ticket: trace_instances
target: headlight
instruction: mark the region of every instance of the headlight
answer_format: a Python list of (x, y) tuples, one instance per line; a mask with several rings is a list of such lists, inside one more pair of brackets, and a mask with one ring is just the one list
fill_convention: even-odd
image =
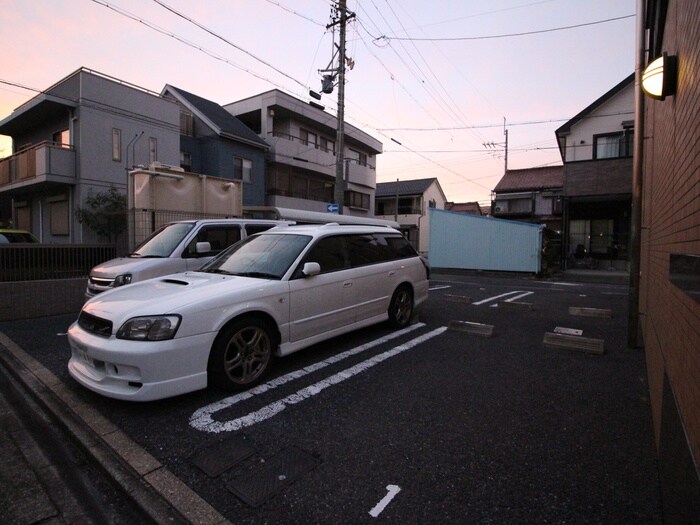
[(123, 324), (116, 334), (117, 338), (122, 339), (148, 341), (159, 341), (173, 338), (179, 326), (181, 319), (180, 315), (163, 315), (161, 316), (152, 316), (132, 318)]
[(118, 275), (115, 279), (113, 285), (114, 288), (121, 286), (126, 285), (131, 283), (132, 279), (132, 274), (125, 274), (121, 275)]

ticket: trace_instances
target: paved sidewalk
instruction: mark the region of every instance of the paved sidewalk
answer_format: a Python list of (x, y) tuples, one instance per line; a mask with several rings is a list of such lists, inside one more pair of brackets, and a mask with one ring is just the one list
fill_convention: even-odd
[[(0, 452), (4, 465), (0, 472), (0, 523), (25, 524), (99, 524), (168, 523), (174, 525), (192, 523), (226, 523), (228, 522), (153, 459), (149, 460), (145, 453), (103, 417), (70, 394), (59, 379), (0, 332)], [(148, 469), (150, 479), (141, 473), (144, 468)]]

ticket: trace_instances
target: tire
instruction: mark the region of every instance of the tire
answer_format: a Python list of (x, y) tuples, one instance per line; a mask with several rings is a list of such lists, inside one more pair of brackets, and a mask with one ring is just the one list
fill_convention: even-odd
[(390, 324), (396, 328), (404, 328), (410, 324), (413, 314), (413, 291), (408, 285), (402, 285), (397, 288), (392, 297), (388, 311)]
[(215, 340), (208, 362), (208, 381), (210, 385), (227, 390), (244, 390), (256, 384), (267, 370), (277, 343), (276, 335), (267, 322), (258, 318), (249, 317), (236, 320), (223, 328)]

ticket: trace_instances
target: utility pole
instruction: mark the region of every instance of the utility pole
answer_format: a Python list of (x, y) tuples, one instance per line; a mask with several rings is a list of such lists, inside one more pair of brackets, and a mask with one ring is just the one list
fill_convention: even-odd
[(508, 167), (508, 131), (506, 127), (506, 119), (504, 116), (504, 124), (505, 146), (505, 167), (504, 174), (507, 173)]
[(354, 12), (349, 15), (346, 6), (346, 0), (338, 0), (338, 11), (339, 19), (326, 27), (329, 28), (339, 23), (338, 68), (337, 66), (338, 84), (338, 102), (336, 148), (336, 172), (334, 196), (335, 203), (338, 205), (338, 213), (342, 214), (343, 210), (345, 191), (345, 185), (344, 170), (345, 166), (344, 157), (344, 109), (345, 87), (346, 47), (346, 26), (348, 18), (355, 17)]

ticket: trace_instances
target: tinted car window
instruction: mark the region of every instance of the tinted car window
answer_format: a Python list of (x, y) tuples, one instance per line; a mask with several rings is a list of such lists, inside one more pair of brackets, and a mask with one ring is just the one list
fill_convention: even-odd
[(355, 267), (386, 261), (391, 259), (391, 255), (384, 239), (379, 239), (374, 235), (369, 234), (367, 235), (352, 235), (348, 237), (348, 241), (352, 266)]
[(315, 262), (319, 264), (321, 268), (321, 273), (327, 273), (345, 269), (350, 267), (349, 261), (347, 260), (344, 236), (333, 236), (320, 239), (311, 249), (304, 259), (304, 262)]
[(270, 229), (276, 225), (273, 224), (246, 224), (245, 226), (248, 237), (256, 233), (260, 233)]
[[(215, 225), (203, 227), (196, 236), (188, 245), (183, 255), (184, 257), (211, 256), (219, 253), (224, 249), (241, 240), (241, 230), (239, 225), (231, 226), (220, 226)], [(211, 247), (211, 252), (196, 254), (196, 242), (209, 242)]]
[(382, 235), (394, 256), (393, 258), (403, 258), (416, 257), (418, 254), (407, 239), (400, 235)]

